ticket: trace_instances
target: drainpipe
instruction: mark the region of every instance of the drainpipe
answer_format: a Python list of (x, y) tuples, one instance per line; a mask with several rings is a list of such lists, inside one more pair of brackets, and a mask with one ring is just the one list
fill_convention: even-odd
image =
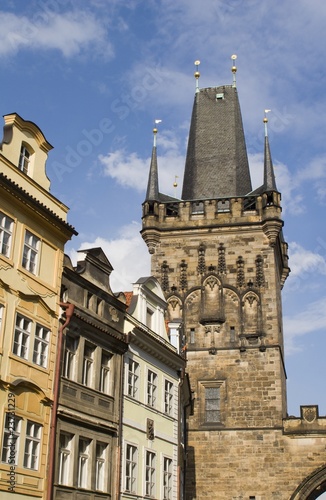
[(65, 322), (59, 327), (58, 334), (57, 354), (56, 359), (54, 382), (54, 393), (50, 428), (49, 451), (48, 481), (47, 484), (47, 500), (52, 500), (53, 496), (54, 469), (55, 461), (56, 426), (57, 422), (57, 412), (59, 396), (61, 365), (61, 356), (63, 336), (64, 330), (70, 322), (74, 312), (74, 305), (70, 303), (59, 302), (59, 306), (64, 310), (66, 318)]
[(129, 350), (130, 338), (130, 334), (126, 334), (128, 346), (127, 351), (123, 353), (121, 360), (122, 360), (122, 365), (120, 373), (121, 374), (120, 385), (120, 398), (119, 419), (118, 442), (118, 449), (117, 472), (117, 481), (118, 485), (117, 490), (117, 500), (120, 500), (121, 496), (122, 476), (123, 467), (122, 462), (122, 456), (123, 434), (123, 426), (124, 404), (124, 397), (125, 365), (125, 356)]

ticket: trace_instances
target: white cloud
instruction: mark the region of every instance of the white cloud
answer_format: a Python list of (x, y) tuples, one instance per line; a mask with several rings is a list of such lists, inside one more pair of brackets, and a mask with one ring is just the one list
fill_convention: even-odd
[[(150, 257), (146, 245), (140, 236), (141, 224), (134, 221), (127, 225), (120, 228), (118, 238), (109, 240), (97, 236), (93, 241), (84, 241), (80, 246), (79, 250), (91, 248), (101, 247), (114, 269), (111, 275), (110, 284), (114, 293), (121, 291), (132, 291), (131, 285), (141, 277), (150, 275)], [(73, 249), (70, 253), (71, 260), (76, 264), (78, 255)]]
[(315, 272), (319, 274), (326, 274), (326, 261), (324, 257), (318, 253), (308, 250), (304, 248), (299, 244), (295, 242), (291, 242), (289, 245), (289, 253), (291, 265), (291, 277), (297, 276), (301, 276), (305, 273), (310, 273)]
[(22, 49), (43, 50), (54, 49), (58, 50), (66, 57), (71, 57), (76, 55), (87, 49), (92, 48), (93, 52), (110, 57), (113, 55), (113, 47), (107, 39), (106, 32), (101, 22), (88, 12), (76, 11), (72, 11), (61, 14), (41, 11), (29, 17), (16, 15), (11, 13), (4, 12), (0, 12), (0, 56), (7, 56), (15, 54)]
[(283, 320), (284, 328), (285, 347), (288, 354), (292, 354), (302, 349), (298, 343), (298, 338), (308, 334), (313, 333), (319, 330), (323, 330), (326, 331), (326, 297), (323, 297), (316, 301), (307, 305), (305, 309), (301, 312), (297, 313), (292, 317), (285, 315)]
[[(185, 160), (184, 148), (180, 146), (180, 142), (172, 131), (163, 131), (157, 139), (158, 143), (157, 152), (158, 160), (159, 190), (166, 194), (180, 196), (181, 186)], [(128, 153), (123, 149), (119, 149), (107, 154), (106, 156), (100, 155), (99, 160), (104, 168), (104, 174), (116, 180), (119, 185), (135, 189), (140, 192), (146, 190), (151, 159), (150, 157), (144, 159), (139, 157), (136, 153)], [(174, 191), (173, 184), (177, 175), (178, 186), (177, 195)]]

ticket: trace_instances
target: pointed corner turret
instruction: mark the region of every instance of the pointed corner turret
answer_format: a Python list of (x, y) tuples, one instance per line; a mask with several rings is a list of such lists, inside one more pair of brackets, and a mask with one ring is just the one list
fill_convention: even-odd
[(268, 135), (268, 131), (267, 126), (268, 120), (266, 114), (269, 110), (265, 110), (265, 116), (263, 121), (265, 126), (265, 134), (264, 157), (264, 177), (263, 190), (266, 192), (277, 191), (274, 169), (271, 156)]
[(158, 131), (156, 127), (154, 127), (153, 132), (154, 137), (153, 142), (152, 154), (149, 174), (148, 183), (145, 201), (158, 201), (159, 199), (158, 171), (157, 157), (156, 136)]

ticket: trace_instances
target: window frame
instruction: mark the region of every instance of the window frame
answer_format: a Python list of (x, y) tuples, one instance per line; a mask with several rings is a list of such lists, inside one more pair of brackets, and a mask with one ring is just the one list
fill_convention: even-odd
[(156, 406), (157, 396), (158, 385), (157, 387), (158, 376), (155, 372), (149, 369), (148, 368), (147, 375), (147, 393), (146, 401), (147, 405), (153, 408), (157, 407)]
[(169, 457), (163, 456), (163, 473), (162, 477), (163, 495), (163, 500), (171, 500), (173, 491), (172, 489), (173, 481), (173, 460)]
[[(90, 478), (89, 470), (89, 466), (91, 455), (91, 451), (92, 439), (80, 436), (78, 442), (78, 446), (77, 469), (77, 488), (88, 489), (89, 487), (89, 476)], [(81, 449), (81, 444), (85, 444), (85, 448)]]
[(138, 392), (140, 376), (140, 364), (132, 358), (129, 358), (128, 362), (127, 381), (127, 394), (135, 400)]
[[(75, 380), (76, 372), (76, 363), (75, 361), (77, 356), (77, 352), (79, 344), (79, 339), (71, 334), (67, 333), (65, 337), (64, 359), (63, 360), (62, 376), (70, 380)], [(73, 343), (74, 351), (72, 345)], [(70, 343), (71, 340), (71, 345)]]
[[(12, 351), (13, 354), (29, 362), (29, 349), (31, 337), (33, 320), (24, 316), (19, 313), (16, 313), (16, 318), (14, 330), (14, 335)], [(18, 320), (23, 323), (23, 326), (17, 324)], [(29, 323), (28, 324), (27, 329), (25, 326), (25, 322)]]
[[(0, 254), (6, 258), (10, 259), (11, 255), (12, 244), (14, 227), (15, 221), (10, 217), (6, 214), (0, 210)], [(7, 227), (7, 222), (9, 222), (10, 228)], [(4, 251), (4, 247), (8, 248)], [(6, 239), (7, 236), (7, 241)]]
[[(12, 412), (6, 412), (4, 416), (4, 421), (2, 437), (1, 452), (1, 463), (5, 463), (8, 465), (12, 465), (33, 471), (38, 471), (40, 467), (40, 460), (42, 447), (43, 431), (43, 427), (42, 423), (34, 421)], [(14, 451), (14, 458), (8, 459), (8, 455), (11, 458)], [(15, 439), (14, 444), (8, 440)]]
[[(18, 465), (19, 450), (20, 440), (21, 436), (22, 418), (11, 412), (6, 412), (4, 416), (4, 422), (2, 438), (1, 451), (1, 463), (5, 463), (9, 465)], [(12, 457), (12, 453), (14, 453), (14, 459), (10, 457)], [(7, 455), (4, 458), (4, 452)]]
[(156, 453), (152, 450), (145, 450), (145, 485), (144, 483), (145, 490), (145, 497), (151, 498), (155, 497), (156, 483)]
[[(111, 370), (111, 366), (112, 354), (106, 350), (102, 349), (101, 354), (101, 363), (100, 372), (99, 387), (99, 391), (105, 394), (109, 395), (111, 391), (110, 392), (111, 379), (110, 374)], [(106, 358), (106, 363), (104, 363), (104, 358)]]
[[(58, 473), (58, 484), (70, 486), (71, 484), (71, 476), (73, 460), (73, 451), (74, 441), (75, 435), (71, 433), (65, 431), (61, 431), (59, 435), (59, 450)], [(62, 444), (61, 438), (68, 439)]]
[(38, 470), (40, 453), (41, 442), (42, 434), (42, 425), (36, 422), (29, 420), (26, 421), (25, 443), (24, 450), (23, 467), (27, 469), (34, 470)]
[(23, 268), (29, 272), (34, 275), (38, 275), (39, 265), (39, 259), (41, 247), (41, 238), (34, 234), (29, 229), (25, 229), (24, 241), (23, 248), (22, 258), (21, 262)]
[(22, 142), (21, 146), (19, 158), (18, 163), (18, 169), (27, 175), (30, 173), (29, 170), (32, 154), (33, 156), (33, 152), (32, 150), (27, 144), (23, 143)]
[[(34, 338), (33, 359), (33, 363), (46, 369), (48, 364), (49, 351), (49, 347), (51, 331), (47, 328), (43, 326), (36, 322), (35, 329)], [(38, 335), (39, 332), (42, 335)]]
[(94, 371), (95, 357), (96, 347), (95, 345), (85, 340), (83, 351), (82, 374), (82, 378), (81, 382), (84, 386), (92, 388), (94, 384), (93, 385)]
[(173, 382), (168, 379), (164, 379), (164, 413), (167, 415), (172, 416), (173, 412), (174, 402), (174, 386)]
[[(14, 329), (12, 350), (12, 354), (26, 361), (44, 369), (48, 369), (49, 357), (49, 349), (52, 332), (50, 328), (39, 323), (17, 311), (16, 314)], [(35, 360), (35, 352), (40, 356), (44, 357), (42, 364), (36, 361)], [(37, 335), (37, 331), (41, 331), (45, 332), (47, 336), (47, 340), (42, 338)], [(41, 349), (41, 352), (37, 351), (34, 349)], [(25, 325), (26, 322), (28, 326)]]
[[(107, 442), (96, 441), (95, 446), (95, 491), (107, 492), (107, 462), (108, 450), (109, 446)], [(102, 446), (102, 450), (99, 454), (98, 449)]]
[(125, 461), (124, 468), (125, 474), (124, 481), (125, 491), (131, 493), (136, 493), (137, 489), (138, 460), (138, 447), (135, 445), (130, 443), (126, 443), (125, 450)]
[[(225, 397), (225, 380), (209, 380), (205, 381), (199, 381), (199, 387), (200, 409), (200, 414), (201, 426), (208, 428), (219, 427), (223, 426), (223, 401)], [(218, 394), (217, 397), (210, 397), (208, 389), (216, 389)], [(216, 411), (217, 417), (215, 420), (209, 417), (208, 411), (211, 414)], [(215, 400), (218, 403), (214, 403)]]

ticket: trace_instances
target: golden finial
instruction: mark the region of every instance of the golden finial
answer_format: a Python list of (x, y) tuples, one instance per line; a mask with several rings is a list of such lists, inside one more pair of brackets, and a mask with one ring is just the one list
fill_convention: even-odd
[[(156, 137), (158, 130), (156, 127), (157, 126), (154, 126), (153, 130), (154, 138), (153, 142), (153, 146), (156, 147)], [(156, 120), (154, 121), (155, 125), (157, 124), (162, 122), (162, 120)]]
[(267, 125), (268, 121), (267, 114), (268, 113), (272, 110), (268, 109), (265, 109), (264, 112), (264, 117), (263, 121), (265, 129), (265, 137), (269, 136), (268, 135)]
[(177, 180), (178, 176), (176, 174), (175, 176), (175, 180), (173, 184), (175, 195), (176, 198), (176, 189), (178, 185)]
[(194, 75), (196, 79), (196, 93), (199, 92), (199, 80), (200, 74), (199, 69), (200, 61), (198, 60), (197, 59), (194, 63), (196, 67), (196, 71), (195, 71)]
[(236, 58), (237, 60), (237, 55), (233, 54), (231, 57), (232, 62), (233, 60), (233, 65), (231, 69), (231, 70), (233, 74), (233, 87), (236, 87), (236, 76), (237, 68), (235, 64)]

